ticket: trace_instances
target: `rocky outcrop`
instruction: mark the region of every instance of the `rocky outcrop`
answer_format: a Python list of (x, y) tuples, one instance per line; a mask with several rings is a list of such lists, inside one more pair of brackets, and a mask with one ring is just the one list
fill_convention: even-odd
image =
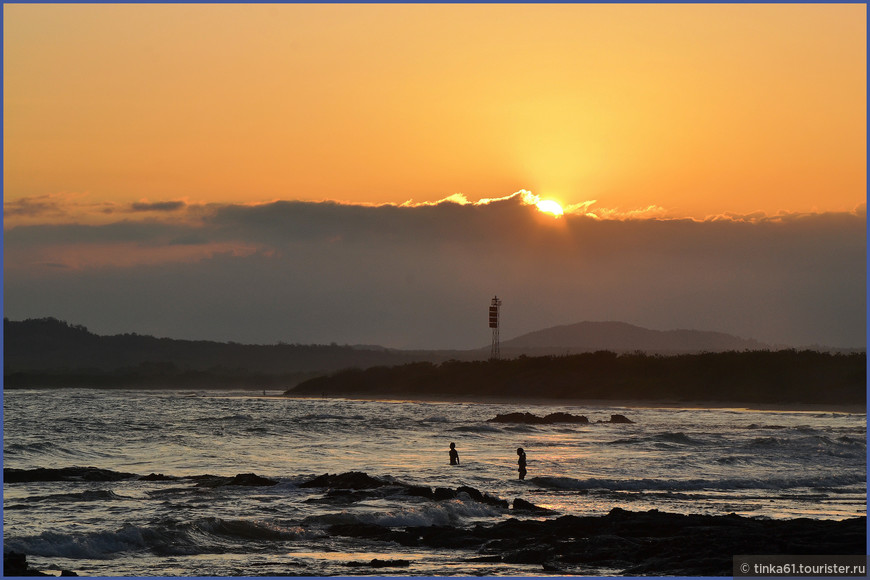
[(589, 424), (588, 418), (584, 416), (560, 412), (552, 413), (542, 417), (533, 414), (529, 412), (512, 412), (514, 413), (499, 414), (495, 417), (487, 420), (487, 422), (508, 423), (541, 424), (564, 423), (572, 423)]
[[(586, 416), (580, 415), (573, 415), (569, 413), (559, 412), (552, 413), (542, 417), (529, 412), (512, 412), (514, 413), (499, 414), (495, 417), (487, 420), (487, 422), (506, 423), (539, 424), (573, 423), (578, 424), (589, 424), (590, 422)], [(629, 424), (635, 422), (620, 414), (612, 414), (609, 421), (599, 420), (595, 423), (622, 423)]]
[(396, 542), (405, 546), (425, 546), (433, 548), (477, 550), (480, 556), (474, 561), (526, 563), (541, 565), (543, 570), (570, 573), (577, 567), (607, 567), (621, 570), (622, 575), (731, 576), (734, 554), (802, 554), (811, 548), (813, 554), (863, 554), (866, 542), (866, 517), (837, 521), (804, 519), (786, 520), (761, 520), (734, 515), (718, 516), (673, 514), (656, 511), (631, 512), (615, 508), (606, 516), (567, 516), (544, 520), (520, 520), (512, 518), (496, 524), (465, 529), (448, 526), (409, 527), (396, 529), (368, 524), (338, 525), (329, 528), (332, 534)]
[[(55, 575), (42, 572), (31, 567), (26, 560), (26, 555), (18, 552), (10, 551), (3, 554), (3, 577), (55, 577)], [(72, 577), (79, 576), (75, 572), (67, 570), (62, 570), (59, 575)]]
[(351, 567), (367, 567), (376, 568), (399, 567), (407, 567), (411, 564), (409, 560), (401, 559), (383, 560), (376, 558), (366, 562), (355, 562), (357, 561), (348, 562), (344, 565)]
[(356, 489), (368, 489), (377, 488), (388, 484), (387, 482), (370, 476), (362, 472), (348, 472), (340, 474), (324, 474), (299, 485), (299, 487), (306, 488)]
[[(610, 419), (611, 420), (605, 422), (609, 423), (633, 424), (635, 422), (620, 414), (612, 414)], [(597, 421), (600, 423), (606, 423), (603, 421)]]
[(69, 467), (65, 468), (44, 468), (26, 469), (4, 468), (3, 473), (4, 483), (17, 483), (65, 481), (108, 482), (125, 480), (139, 477), (135, 474), (120, 472), (92, 467)]
[(515, 512), (524, 512), (530, 514), (545, 515), (558, 513), (553, 510), (535, 505), (521, 498), (514, 498), (512, 506), (512, 510)]

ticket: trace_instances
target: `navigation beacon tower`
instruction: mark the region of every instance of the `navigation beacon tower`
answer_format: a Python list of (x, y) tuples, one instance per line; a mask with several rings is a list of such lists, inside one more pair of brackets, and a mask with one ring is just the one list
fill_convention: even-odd
[(494, 296), (489, 307), (489, 326), (492, 330), (492, 341), (491, 354), (490, 358), (496, 360), (500, 358), (499, 331), (499, 318), (500, 308), (502, 301), (496, 296)]

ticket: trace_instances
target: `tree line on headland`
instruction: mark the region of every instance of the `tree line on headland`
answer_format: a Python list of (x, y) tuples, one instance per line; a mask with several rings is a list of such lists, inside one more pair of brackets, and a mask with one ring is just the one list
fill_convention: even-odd
[(506, 360), (476, 361), (449, 361), (438, 364), (423, 362), (390, 367), (345, 370), (305, 381), (284, 394), (290, 396), (383, 396), (408, 397), (428, 395), (566, 399), (710, 401), (754, 403), (811, 403), (864, 404), (866, 400), (866, 353), (833, 354), (814, 351), (781, 350), (710, 353), (678, 355), (618, 354), (606, 351), (563, 356), (522, 357)]
[[(671, 354), (602, 351), (568, 355), (525, 356), (493, 361), (480, 360), (489, 353), (478, 351), (402, 351), (377, 347), (283, 344), (259, 345), (171, 339), (133, 334), (99, 336), (80, 326), (49, 318), (13, 321), (4, 318), (4, 387), (205, 388), (289, 389), (290, 396), (381, 396), (404, 397), (448, 396), (479, 396), (604, 399), (673, 400), (863, 404), (866, 392), (866, 352), (826, 353), (813, 350), (735, 350), (723, 352)], [(615, 325), (592, 329), (603, 333)]]

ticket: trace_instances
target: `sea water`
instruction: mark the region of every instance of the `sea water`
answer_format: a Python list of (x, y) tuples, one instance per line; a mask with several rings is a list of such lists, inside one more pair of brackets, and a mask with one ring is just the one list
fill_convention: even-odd
[[(280, 482), (270, 487), (200, 487), (192, 480), (4, 483), (4, 549), (27, 553), (29, 563), (39, 569), (71, 569), (82, 575), (140, 576), (347, 575), (364, 572), (347, 564), (376, 558), (409, 560), (409, 567), (377, 570), (377, 575), (541, 575), (540, 566), (472, 561), (476, 552), (419, 548), (331, 535), (328, 528), (335, 523), (370, 523), (385, 526), (469, 526), (525, 516), (463, 496), (438, 502), (396, 493), (343, 501), (322, 489), (299, 487), (319, 474), (357, 471), (392, 482), (453, 489), (463, 485), (511, 501), (518, 497), (561, 514), (602, 515), (614, 508), (753, 517), (842, 519), (866, 514), (866, 414), (640, 407), (295, 399), (262, 392), (56, 389), (4, 391), (4, 468), (30, 469), (87, 466), (142, 475), (158, 473), (176, 477), (252, 473)], [(588, 416), (590, 424), (515, 424), (488, 422), (498, 414), (527, 410), (541, 416), (557, 411)], [(529, 473), (523, 482), (517, 478), (516, 447), (526, 449)], [(462, 465), (449, 466), (449, 442), (455, 442)], [(627, 416), (632, 424), (606, 423), (615, 412)], [(611, 572), (589, 569), (594, 576)]]

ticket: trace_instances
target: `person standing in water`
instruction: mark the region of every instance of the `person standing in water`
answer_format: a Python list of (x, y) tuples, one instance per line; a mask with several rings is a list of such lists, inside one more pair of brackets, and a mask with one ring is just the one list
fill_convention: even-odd
[(523, 481), (527, 472), (526, 467), (526, 455), (522, 447), (517, 448), (518, 461), (518, 465), (519, 479)]
[(449, 446), (450, 448), (449, 452), (450, 464), (453, 465), (460, 465), (459, 455), (455, 448), (455, 443), (451, 442)]

